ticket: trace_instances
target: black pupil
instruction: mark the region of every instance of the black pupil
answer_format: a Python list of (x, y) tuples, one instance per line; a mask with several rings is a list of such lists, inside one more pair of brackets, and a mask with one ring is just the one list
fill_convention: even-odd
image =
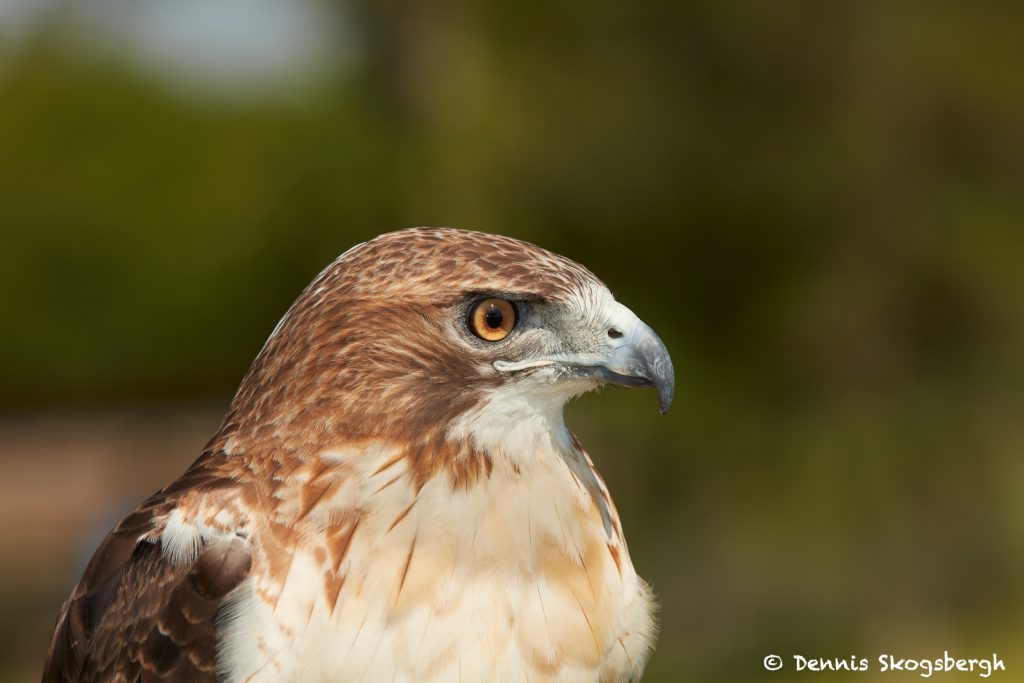
[(488, 327), (492, 329), (496, 329), (501, 327), (503, 320), (503, 313), (497, 307), (491, 306), (485, 315), (485, 322)]

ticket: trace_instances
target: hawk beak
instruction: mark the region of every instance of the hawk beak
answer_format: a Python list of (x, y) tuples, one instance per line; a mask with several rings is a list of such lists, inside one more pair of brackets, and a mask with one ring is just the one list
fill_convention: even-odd
[(515, 372), (553, 366), (567, 368), (571, 377), (586, 378), (629, 387), (654, 387), (657, 391), (662, 415), (667, 412), (674, 396), (674, 370), (668, 351), (656, 333), (625, 306), (613, 301), (606, 323), (599, 333), (605, 340), (605, 348), (595, 353), (548, 356), (517, 361), (495, 360), (492, 365), (498, 372)]
[(673, 399), (674, 391), (674, 370), (667, 348), (655, 332), (638, 318), (630, 313), (630, 318), (617, 324), (608, 331), (609, 351), (604, 360), (591, 367), (595, 378), (614, 384), (632, 387), (653, 387), (657, 390), (661, 413), (666, 414)]

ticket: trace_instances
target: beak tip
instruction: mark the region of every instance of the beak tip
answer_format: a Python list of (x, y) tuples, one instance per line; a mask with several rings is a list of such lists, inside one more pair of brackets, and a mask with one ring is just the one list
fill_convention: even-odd
[(666, 414), (673, 401), (675, 386), (674, 369), (666, 348), (661, 344), (661, 352), (652, 365), (651, 380), (658, 394), (660, 411), (662, 415)]
[(660, 413), (663, 415), (667, 414), (674, 397), (674, 382), (670, 382), (666, 383), (659, 383), (657, 387), (658, 393)]

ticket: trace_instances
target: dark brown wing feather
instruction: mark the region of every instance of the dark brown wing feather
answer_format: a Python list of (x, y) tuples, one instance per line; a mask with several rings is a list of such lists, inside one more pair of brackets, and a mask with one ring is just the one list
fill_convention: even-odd
[(252, 566), (248, 542), (240, 536), (206, 545), (192, 563), (173, 565), (165, 559), (160, 544), (139, 538), (153, 536), (154, 520), (169, 512), (182, 492), (229, 487), (235, 483), (214, 474), (209, 466), (216, 456), (209, 454), (200, 459), (187, 474), (150, 499), (122, 521), (103, 541), (59, 615), (43, 674), (43, 683), (109, 681), (216, 681), (216, 617), (226, 595), (245, 579)]

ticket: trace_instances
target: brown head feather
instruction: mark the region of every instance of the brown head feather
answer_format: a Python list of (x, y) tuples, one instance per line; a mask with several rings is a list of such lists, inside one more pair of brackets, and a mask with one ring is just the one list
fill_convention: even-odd
[[(210, 444), (247, 459), (283, 458), (288, 453), (309, 452), (310, 446), (382, 438), (412, 448), (409, 456), (436, 463), (444, 429), (454, 418), (473, 407), (486, 389), (506, 380), (500, 376), (480, 374), (481, 359), (451, 341), (452, 307), (473, 294), (514, 293), (525, 298), (556, 300), (600, 281), (582, 265), (528, 243), (503, 236), (444, 228), (416, 228), (387, 234), (348, 250), (320, 274), (292, 305), (246, 375), (217, 437)], [(475, 457), (462, 468), (487, 469), (487, 462)]]

